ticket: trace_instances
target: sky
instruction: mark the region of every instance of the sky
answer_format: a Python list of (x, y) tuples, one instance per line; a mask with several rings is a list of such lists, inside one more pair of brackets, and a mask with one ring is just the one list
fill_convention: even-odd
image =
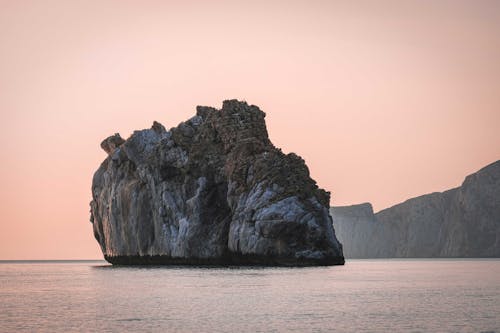
[(221, 106), (223, 100), (236, 98), (258, 106), (265, 112), (270, 138), (277, 147), (302, 155), (318, 185), (332, 193), (331, 206), (371, 202), (377, 211), (415, 196), (459, 186), (465, 176), (500, 158), (500, 1), (140, 1), (78, 0), (16, 1), (0, 0), (0, 259), (102, 259), (89, 219), (91, 177), (107, 154), (99, 148), (101, 140), (118, 131), (125, 139), (136, 129), (149, 128), (155, 119), (170, 128), (194, 115), (196, 105)]

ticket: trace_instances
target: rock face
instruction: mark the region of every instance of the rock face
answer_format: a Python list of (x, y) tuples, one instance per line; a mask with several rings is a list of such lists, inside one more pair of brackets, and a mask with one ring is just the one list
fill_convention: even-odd
[(359, 205), (331, 207), (330, 211), (337, 236), (342, 240), (344, 254), (346, 258), (366, 258), (373, 257), (374, 253), (381, 250), (380, 244), (373, 244), (368, 242), (375, 242), (378, 238), (374, 236), (374, 228), (381, 225), (376, 222), (372, 207), (370, 203), (364, 203)]
[(460, 187), (440, 193), (433, 193), (408, 200), (402, 203), (374, 214), (370, 203), (345, 207), (332, 207), (331, 212), (339, 240), (344, 243), (344, 251), (346, 258), (437, 257), (500, 257), (500, 160), (467, 177)]
[(115, 264), (225, 264), (292, 265), (328, 265), (344, 263), (342, 246), (336, 238), (329, 213), (329, 193), (318, 188), (303, 160), (293, 153), (285, 154), (273, 146), (269, 139), (264, 119), (265, 115), (258, 107), (234, 100), (224, 101), (221, 111), (210, 107), (197, 107), (196, 116), (167, 131), (161, 124), (154, 122), (152, 128), (134, 132), (126, 141), (117, 134), (104, 140), (101, 146), (109, 155), (94, 174), (92, 187), (91, 218), (95, 237), (99, 243), (106, 260)]

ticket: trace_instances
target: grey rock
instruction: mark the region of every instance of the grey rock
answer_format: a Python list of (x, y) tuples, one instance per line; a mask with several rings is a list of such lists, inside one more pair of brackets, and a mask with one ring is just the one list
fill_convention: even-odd
[(264, 119), (265, 115), (258, 107), (235, 100), (224, 101), (221, 111), (210, 107), (198, 107), (194, 117), (167, 131), (163, 125), (155, 122), (151, 129), (136, 131), (125, 141), (116, 135), (104, 140), (101, 146), (109, 155), (95, 173), (92, 184), (91, 218), (95, 237), (99, 243), (105, 259), (114, 264), (246, 264), (269, 265), (327, 265), (344, 263), (342, 248), (335, 235), (329, 211), (329, 193), (319, 188), (311, 178), (305, 162), (295, 154), (284, 154), (270, 143)]
[(374, 244), (374, 232), (377, 225), (372, 206), (369, 202), (357, 205), (332, 207), (330, 211), (337, 236), (342, 240), (344, 254), (346, 258), (369, 258), (374, 256), (376, 251), (382, 250), (380, 244)]
[(120, 134), (116, 133), (102, 141), (101, 146), (102, 149), (106, 151), (106, 153), (110, 154), (114, 152), (116, 148), (123, 144), (126, 141), (121, 138)]
[(344, 253), (347, 258), (384, 258), (399, 257), (403, 258), (420, 257), (500, 257), (500, 160), (467, 177), (460, 187), (440, 193), (434, 193), (414, 198), (374, 214), (370, 204), (331, 208), (334, 226), (340, 241), (344, 244)]

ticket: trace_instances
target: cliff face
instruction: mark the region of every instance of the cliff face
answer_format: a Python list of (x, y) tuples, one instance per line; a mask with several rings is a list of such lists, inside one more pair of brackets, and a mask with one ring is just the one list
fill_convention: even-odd
[(371, 256), (370, 248), (373, 252), (381, 247), (366, 243), (375, 241), (372, 238), (376, 224), (374, 214), (370, 203), (358, 204), (360, 205), (332, 207), (330, 210), (337, 236), (342, 240), (344, 254), (346, 258), (363, 258)]
[(431, 257), (500, 257), (500, 160), (467, 177), (460, 187), (440, 193), (433, 193), (408, 200), (402, 203), (374, 214), (370, 204), (365, 204), (346, 207), (332, 207), (331, 212), (339, 240), (344, 243), (344, 253), (347, 258)]
[(104, 140), (101, 146), (109, 155), (94, 175), (92, 187), (91, 216), (95, 236), (106, 259), (111, 263), (130, 264), (156, 263), (161, 264), (251, 264), (291, 265), (343, 264), (342, 246), (336, 239), (328, 209), (330, 193), (318, 188), (303, 160), (293, 153), (285, 155), (270, 142), (264, 119), (265, 115), (258, 107), (234, 100), (224, 101), (221, 111), (210, 107), (197, 107), (197, 115), (168, 131), (156, 121), (151, 128), (136, 132), (125, 141), (117, 134)]

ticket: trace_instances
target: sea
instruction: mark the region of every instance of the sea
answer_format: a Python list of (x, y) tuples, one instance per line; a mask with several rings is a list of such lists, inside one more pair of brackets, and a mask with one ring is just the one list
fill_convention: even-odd
[(500, 259), (381, 259), (377, 260), (348, 260), (344, 266), (298, 268), (242, 267), (114, 267), (102, 261), (0, 261), (0, 332), (279, 332), (500, 332)]

